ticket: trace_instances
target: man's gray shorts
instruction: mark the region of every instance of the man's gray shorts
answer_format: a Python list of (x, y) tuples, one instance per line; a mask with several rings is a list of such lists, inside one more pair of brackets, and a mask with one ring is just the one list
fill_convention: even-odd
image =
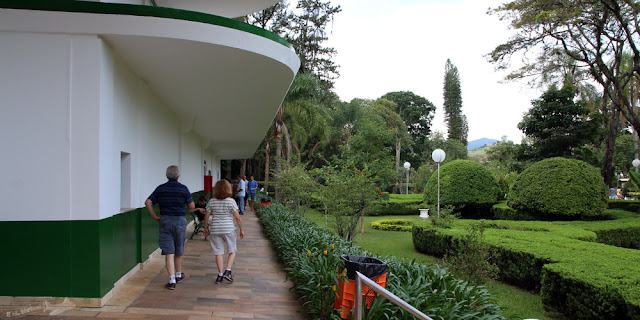
[(237, 239), (235, 230), (231, 232), (226, 234), (210, 234), (209, 237), (210, 243), (212, 250), (212, 255), (223, 255), (225, 252), (225, 242), (226, 244), (228, 254), (233, 253), (237, 251), (236, 239)]
[(186, 238), (186, 225), (187, 225), (185, 216), (161, 216), (159, 227), (159, 236), (158, 243), (162, 251), (162, 255), (174, 254), (181, 257), (184, 253), (184, 245)]

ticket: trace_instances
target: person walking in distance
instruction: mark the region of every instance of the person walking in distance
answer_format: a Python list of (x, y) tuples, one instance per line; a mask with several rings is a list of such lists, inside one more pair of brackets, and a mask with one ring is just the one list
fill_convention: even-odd
[[(165, 255), (166, 268), (169, 276), (169, 281), (164, 287), (170, 290), (175, 290), (177, 283), (181, 282), (186, 278), (185, 274), (181, 272), (182, 261), (182, 257), (184, 253), (184, 245), (186, 237), (186, 216), (185, 203), (190, 210), (195, 210), (195, 205), (190, 192), (186, 186), (178, 182), (180, 174), (178, 166), (172, 165), (166, 169), (167, 182), (157, 187), (145, 202), (146, 209), (152, 217), (159, 222), (159, 237), (158, 242), (163, 255)], [(156, 216), (153, 205), (159, 203), (160, 217)]]
[(242, 177), (240, 175), (236, 178), (238, 179), (237, 192), (239, 210), (239, 214), (242, 215), (244, 214), (244, 199), (246, 195), (246, 186), (245, 182)]
[(242, 179), (245, 187), (245, 190), (244, 205), (243, 209), (247, 207), (248, 205), (249, 190), (248, 185), (248, 181), (246, 175), (242, 175)]
[(258, 186), (258, 182), (254, 180), (254, 176), (250, 176), (250, 178), (247, 184), (249, 204), (250, 210), (254, 211), (254, 205)]
[[(213, 197), (207, 204), (204, 222), (204, 235), (209, 239), (211, 246), (213, 255), (215, 256), (218, 273), (215, 283), (218, 284), (225, 280), (233, 282), (232, 272), (231, 270), (236, 256), (237, 248), (237, 244), (236, 225), (234, 225), (234, 219), (239, 231), (239, 238), (243, 240), (244, 236), (242, 222), (238, 207), (232, 196), (231, 184), (225, 180), (220, 180), (215, 185), (213, 191)], [(223, 256), (225, 252), (225, 243), (228, 254), (226, 269), (224, 267)]]

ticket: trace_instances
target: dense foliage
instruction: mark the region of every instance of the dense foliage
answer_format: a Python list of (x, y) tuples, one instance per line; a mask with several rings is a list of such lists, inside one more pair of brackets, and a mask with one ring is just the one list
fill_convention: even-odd
[(585, 107), (583, 102), (574, 102), (577, 90), (570, 82), (566, 82), (560, 90), (553, 86), (544, 93), (540, 98), (532, 102), (533, 107), (524, 115), (523, 119), (518, 125), (525, 135), (533, 140), (532, 148), (536, 159), (541, 159), (552, 157), (563, 157), (575, 155), (577, 149), (582, 148), (585, 144), (596, 140), (595, 137), (601, 124), (600, 118), (596, 115), (592, 115), (590, 111)]
[[(445, 320), (464, 319), (498, 320), (505, 319), (501, 314), (500, 308), (492, 303), (493, 299), (486, 289), (455, 278), (446, 269), (435, 266), (430, 266), (389, 256), (379, 257), (361, 249), (296, 214), (292, 213), (277, 202), (269, 206), (260, 208), (258, 214), (264, 230), (279, 258), (283, 262), (296, 291), (304, 302), (304, 310), (314, 319), (340, 319), (333, 309), (338, 280), (343, 275), (338, 271), (345, 265), (340, 261), (339, 256), (345, 254), (379, 258), (387, 264), (388, 270), (386, 289), (432, 318)], [(365, 319), (415, 319), (411, 315), (393, 304), (389, 300), (376, 298), (370, 310), (365, 313)]]
[(514, 184), (508, 197), (508, 205), (513, 209), (531, 214), (545, 220), (593, 219), (602, 216), (607, 205), (608, 190), (596, 168), (580, 160), (560, 158), (549, 158), (536, 163), (521, 173)]
[[(443, 165), (440, 169), (440, 206), (453, 206), (457, 211), (461, 211), (464, 217), (466, 215), (487, 214), (491, 206), (497, 202), (500, 190), (496, 180), (491, 171), (476, 162), (468, 160), (456, 160)], [(438, 195), (438, 173), (434, 172), (425, 186), (424, 197), (425, 202), (432, 206), (437, 205)]]
[(394, 102), (397, 107), (396, 111), (402, 118), (407, 127), (407, 131), (411, 136), (413, 140), (413, 147), (403, 149), (400, 154), (400, 158), (410, 162), (415, 167), (419, 167), (425, 161), (423, 156), (429, 149), (429, 136), (431, 132), (431, 125), (436, 109), (432, 102), (421, 96), (409, 91), (397, 91), (395, 92), (390, 92), (382, 96), (382, 98)]

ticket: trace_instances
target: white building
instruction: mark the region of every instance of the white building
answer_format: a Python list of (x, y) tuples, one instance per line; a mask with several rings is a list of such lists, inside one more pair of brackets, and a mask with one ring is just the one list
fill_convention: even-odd
[(73, 297), (75, 303), (100, 306), (109, 298), (115, 283), (138, 268), (157, 248), (157, 224), (143, 209), (144, 201), (156, 186), (166, 181), (164, 174), (167, 166), (175, 164), (181, 167), (181, 181), (194, 193), (203, 190), (203, 176), (210, 171), (214, 181), (220, 178), (220, 160), (250, 158), (263, 138), (299, 67), (299, 59), (289, 44), (274, 34), (229, 18), (253, 13), (274, 4), (278, 0), (156, 0), (157, 8), (144, 0), (121, 0), (127, 4), (66, 0), (0, 0), (0, 164), (5, 176), (0, 187), (0, 240), (2, 245), (0, 301), (8, 301), (10, 297)]

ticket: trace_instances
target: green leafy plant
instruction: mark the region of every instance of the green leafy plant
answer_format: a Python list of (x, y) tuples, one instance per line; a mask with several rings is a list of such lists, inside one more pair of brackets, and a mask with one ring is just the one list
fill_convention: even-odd
[(288, 265), (285, 269), (292, 280), (296, 282), (296, 289), (300, 294), (304, 295), (306, 300), (303, 304), (307, 311), (317, 315), (323, 319), (329, 318), (334, 314), (333, 309), (335, 296), (339, 279), (344, 280), (345, 274), (339, 272), (338, 267), (340, 263), (340, 259), (335, 249), (335, 245), (324, 248), (312, 248), (304, 252), (297, 251), (297, 256), (295, 262)]
[(454, 251), (447, 254), (444, 258), (445, 262), (455, 274), (466, 280), (476, 284), (483, 284), (488, 279), (497, 278), (498, 270), (492, 259), (492, 253), (489, 246), (483, 242), (483, 236), (484, 232), (487, 227), (483, 219), (479, 224), (473, 224), (467, 227), (468, 234), (463, 237), (459, 245)]
[(304, 216), (307, 208), (309, 208), (313, 200), (313, 193), (317, 190), (318, 186), (317, 182), (313, 179), (312, 175), (301, 165), (291, 166), (285, 165), (276, 184), (280, 192), (280, 198), (282, 202), (288, 204), (294, 211), (299, 212)]
[(368, 212), (378, 205), (380, 201), (385, 200), (385, 193), (375, 186), (370, 174), (366, 168), (362, 170), (348, 167), (342, 170), (328, 170), (323, 177), (325, 184), (320, 187), (320, 194), (324, 205), (328, 213), (335, 218), (335, 228), (339, 236), (349, 241), (351, 241), (355, 235), (357, 225), (360, 219)]
[(439, 213), (437, 207), (430, 207), (430, 212), (432, 212), (430, 219), (433, 226), (443, 228), (449, 228), (452, 226), (456, 219), (460, 218), (460, 213), (454, 212), (454, 208), (451, 206), (441, 206)]

